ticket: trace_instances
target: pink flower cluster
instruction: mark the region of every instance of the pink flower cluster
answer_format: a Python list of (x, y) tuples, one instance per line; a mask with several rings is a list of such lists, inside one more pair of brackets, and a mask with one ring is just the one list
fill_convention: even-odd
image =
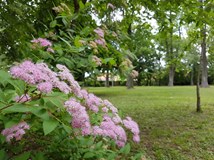
[(110, 116), (106, 115), (103, 116), (103, 120), (100, 125), (101, 126), (95, 126), (93, 127), (93, 131), (94, 135), (98, 135), (105, 136), (109, 137), (115, 140), (117, 145), (120, 147), (123, 147), (125, 144), (127, 140), (127, 137), (125, 131), (121, 126), (114, 122)]
[(106, 42), (104, 38), (104, 31), (100, 28), (98, 28), (93, 31), (98, 35), (98, 39), (95, 40), (95, 43), (104, 47), (106, 47)]
[(89, 117), (86, 111), (86, 108), (81, 105), (76, 99), (72, 98), (70, 99), (69, 100), (65, 102), (65, 106), (67, 111), (72, 117), (72, 126), (73, 128), (77, 128), (81, 129), (82, 133), (82, 135), (89, 135), (91, 132), (90, 127), (91, 129), (90, 120), (89, 122)]
[[(78, 83), (70, 72), (65, 66), (61, 65), (57, 65), (59, 72), (54, 72), (48, 68), (47, 64), (41, 63), (35, 64), (30, 61), (25, 61), (17, 66), (12, 67), (10, 71), (12, 76), (15, 78), (18, 78), (25, 81), (26, 83), (37, 86), (37, 89), (43, 93), (47, 93), (51, 92), (53, 88), (57, 88), (61, 91), (65, 93), (73, 93), (74, 96), (64, 103), (65, 110), (71, 115), (71, 124), (73, 128), (80, 130), (82, 135), (87, 135), (102, 136), (109, 137), (115, 140), (118, 146), (120, 147), (124, 146), (127, 140), (126, 134), (123, 126), (128, 129), (133, 133), (133, 139), (136, 143), (140, 141), (139, 133), (139, 129), (137, 123), (133, 121), (129, 116), (123, 121), (118, 114), (117, 108), (107, 100), (103, 100), (91, 93), (89, 93), (85, 90), (81, 89)], [(91, 124), (89, 113), (93, 113), (97, 115), (100, 115), (101, 119), (95, 124)], [(21, 102), (21, 97), (23, 102), (31, 99), (27, 94), (17, 98), (17, 101)]]
[(105, 39), (101, 38), (98, 39), (97, 40), (96, 38), (95, 43), (104, 47), (106, 46), (106, 42)]
[[(107, 100), (103, 100), (99, 98), (93, 94), (89, 93), (85, 90), (81, 90), (81, 87), (74, 92), (75, 96), (81, 100), (79, 101), (78, 101), (73, 98), (65, 102), (65, 107), (72, 117), (72, 127), (81, 129), (82, 133), (82, 135), (86, 135), (88, 134), (96, 136), (101, 136), (108, 137), (114, 139), (119, 147), (123, 147), (127, 141), (127, 137), (124, 128), (121, 126), (123, 126), (128, 129), (132, 132), (134, 136), (133, 140), (136, 142), (140, 141), (139, 133), (139, 129), (137, 123), (132, 120), (128, 116), (126, 120), (122, 120), (118, 114), (118, 111), (116, 107)], [(86, 111), (90, 110), (97, 114), (99, 113), (99, 114), (103, 115), (102, 122), (101, 120), (100, 125), (96, 125), (90, 124), (90, 120), (88, 115)]]
[(21, 139), (26, 132), (25, 131), (25, 130), (29, 130), (30, 127), (29, 126), (26, 122), (20, 122), (20, 123), (16, 125), (11, 127), (12, 128), (7, 128), (2, 131), (1, 134), (5, 136), (6, 137), (6, 141), (8, 142), (12, 141), (10, 140), (14, 138), (17, 140), (21, 140)]
[(132, 117), (126, 117), (125, 121), (124, 119), (123, 122), (124, 126), (128, 129), (133, 133), (133, 141), (138, 142), (140, 141), (139, 132), (140, 134), (139, 128), (137, 123), (130, 118)]
[(101, 66), (102, 64), (102, 63), (101, 59), (96, 56), (92, 56), (92, 61), (96, 63), (95, 64), (98, 66)]
[(93, 31), (99, 35), (99, 37), (105, 38), (104, 37), (104, 32), (101, 28), (97, 28)]
[[(67, 94), (71, 92), (71, 89), (68, 84), (63, 81), (61, 81), (57, 74), (48, 68), (48, 67), (45, 63), (41, 63), (35, 64), (28, 60), (27, 60), (22, 63), (16, 66), (13, 66), (10, 70), (10, 74), (15, 78), (16, 78), (20, 79), (24, 81), (28, 84), (32, 85), (36, 85), (38, 90), (42, 92), (43, 93), (47, 93), (51, 92), (53, 88), (57, 88), (61, 91)], [(27, 95), (24, 96), (22, 101), (26, 99), (27, 97)]]
[(35, 39), (31, 40), (32, 43), (37, 44), (38, 44), (42, 47), (47, 47), (46, 51), (54, 53), (54, 50), (51, 48), (52, 44), (49, 40), (42, 38), (37, 38), (39, 39)]
[[(107, 100), (103, 100), (91, 93), (89, 93), (85, 90), (81, 89), (77, 81), (74, 80), (74, 78), (70, 72), (65, 66), (61, 65), (57, 65), (57, 67), (60, 71), (58, 74), (62, 80), (66, 80), (69, 84), (69, 85), (77, 99), (71, 98), (70, 100), (66, 101), (64, 105), (66, 109), (71, 116), (72, 120), (71, 124), (73, 128), (77, 128), (81, 130), (82, 135), (97, 135), (109, 137), (115, 140), (118, 146), (121, 147), (125, 145), (127, 139), (125, 131), (122, 127), (124, 125), (128, 130), (129, 128), (134, 135), (134, 141), (139, 143), (139, 129), (137, 123), (127, 118), (129, 120), (128, 123), (130, 125), (125, 125), (124, 122), (127, 123), (125, 119), (123, 123), (123, 121), (118, 114), (117, 108)], [(103, 119), (99, 126), (98, 125), (92, 126), (94, 125), (90, 123), (90, 119), (88, 115), (87, 110), (89, 110), (97, 114), (103, 115)]]

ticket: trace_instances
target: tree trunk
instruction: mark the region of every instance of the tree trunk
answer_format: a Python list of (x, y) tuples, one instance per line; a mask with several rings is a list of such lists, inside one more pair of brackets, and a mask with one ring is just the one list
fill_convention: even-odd
[(194, 71), (192, 67), (192, 71), (190, 73), (190, 85), (193, 86), (194, 84)]
[(206, 25), (204, 25), (204, 27), (201, 32), (203, 39), (202, 38), (201, 49), (201, 87), (209, 87), (208, 80), (208, 70), (207, 65), (208, 65), (206, 53)]
[(169, 79), (168, 86), (174, 86), (174, 78), (175, 70), (174, 66), (171, 65), (170, 67), (169, 74)]
[(128, 75), (127, 78), (127, 82), (126, 83), (127, 89), (131, 89), (134, 88), (134, 82), (132, 77), (130, 76), (132, 75)]
[(73, 2), (74, 6), (74, 13), (78, 13), (79, 12), (79, 8), (80, 8), (78, 0), (74, 0)]
[(94, 82), (94, 87), (96, 87), (97, 81), (97, 77), (95, 75)]
[(196, 89), (197, 99), (196, 110), (197, 112), (201, 112), (201, 107), (200, 94), (200, 85), (199, 87), (200, 81), (200, 65), (196, 68), (198, 68), (197, 77), (197, 82)]
[[(169, 77), (168, 87), (169, 86), (174, 86), (174, 80), (175, 70), (174, 63), (173, 65), (170, 61)], [(170, 47), (170, 50), (168, 52), (169, 58), (171, 62), (174, 58), (173, 51), (173, 29), (171, 25), (170, 32), (170, 45), (169, 43)], [(170, 17), (169, 22), (170, 20), (170, 26), (172, 23), (171, 14), (171, 10), (170, 12)]]
[(109, 69), (107, 67), (106, 80), (105, 86), (107, 87), (110, 87), (109, 82)]

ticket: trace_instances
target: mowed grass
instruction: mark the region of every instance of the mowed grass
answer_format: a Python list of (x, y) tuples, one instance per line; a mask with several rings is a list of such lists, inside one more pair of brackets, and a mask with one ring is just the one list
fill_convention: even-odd
[(91, 92), (104, 99), (108, 99), (113, 104), (123, 113), (123, 117), (129, 115), (139, 124), (141, 132), (141, 140), (140, 144), (132, 144), (134, 151), (144, 152), (147, 159), (162, 160), (214, 160), (214, 87), (206, 88), (201, 88), (201, 102), (203, 113), (196, 113), (196, 88), (193, 86), (177, 86), (175, 87), (135, 87), (134, 89), (128, 90), (124, 87), (113, 87), (107, 88), (103, 87), (97, 88), (87, 88), (89, 92)]

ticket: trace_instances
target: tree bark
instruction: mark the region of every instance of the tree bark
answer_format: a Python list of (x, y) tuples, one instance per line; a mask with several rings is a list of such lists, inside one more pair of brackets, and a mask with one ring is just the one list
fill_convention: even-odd
[(109, 69), (107, 67), (106, 77), (106, 81), (105, 85), (106, 87), (110, 87), (109, 82)]
[(132, 77), (130, 76), (132, 75), (128, 75), (127, 78), (127, 82), (126, 83), (127, 89), (131, 89), (134, 88), (134, 82)]
[[(174, 82), (175, 68), (174, 64), (171, 63), (173, 62), (170, 62), (169, 75), (169, 79), (168, 86), (174, 86)], [(170, 50), (168, 52), (169, 60), (172, 61), (174, 59), (173, 50), (173, 29), (171, 25), (170, 32), (170, 45), (169, 43), (170, 47)], [(172, 23), (171, 14), (171, 10), (170, 12), (170, 17), (169, 22), (170, 20), (170, 26)]]
[(79, 8), (80, 8), (78, 0), (74, 0), (73, 2), (74, 6), (74, 13), (78, 13), (79, 12)]
[(170, 66), (169, 75), (169, 79), (168, 86), (174, 86), (174, 78), (175, 70), (173, 65)]
[(192, 71), (190, 73), (190, 85), (193, 86), (194, 84), (194, 70), (192, 68)]
[(200, 85), (199, 87), (200, 83), (200, 65), (196, 68), (198, 69), (197, 76), (196, 92), (197, 97), (196, 110), (197, 112), (201, 112), (201, 108), (200, 93)]
[(209, 87), (208, 80), (208, 69), (207, 67), (208, 63), (206, 53), (206, 26), (205, 24), (202, 30), (201, 29), (201, 34), (203, 38), (201, 44), (201, 87), (205, 88), (208, 87)]

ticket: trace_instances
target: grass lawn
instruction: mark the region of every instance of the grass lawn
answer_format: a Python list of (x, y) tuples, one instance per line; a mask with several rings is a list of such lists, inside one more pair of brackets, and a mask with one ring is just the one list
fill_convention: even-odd
[(106, 88), (102, 87), (98, 88), (87, 88), (89, 92), (91, 92), (104, 99), (107, 99), (123, 112), (123, 116), (130, 115), (139, 124), (141, 132), (141, 144), (133, 145), (134, 150), (143, 151), (148, 159), (167, 160), (214, 160), (214, 87), (203, 89), (201, 89), (201, 95), (202, 113), (196, 113), (196, 88), (193, 86), (183, 86), (181, 87), (135, 87), (135, 89), (128, 90), (124, 87), (114, 87)]

